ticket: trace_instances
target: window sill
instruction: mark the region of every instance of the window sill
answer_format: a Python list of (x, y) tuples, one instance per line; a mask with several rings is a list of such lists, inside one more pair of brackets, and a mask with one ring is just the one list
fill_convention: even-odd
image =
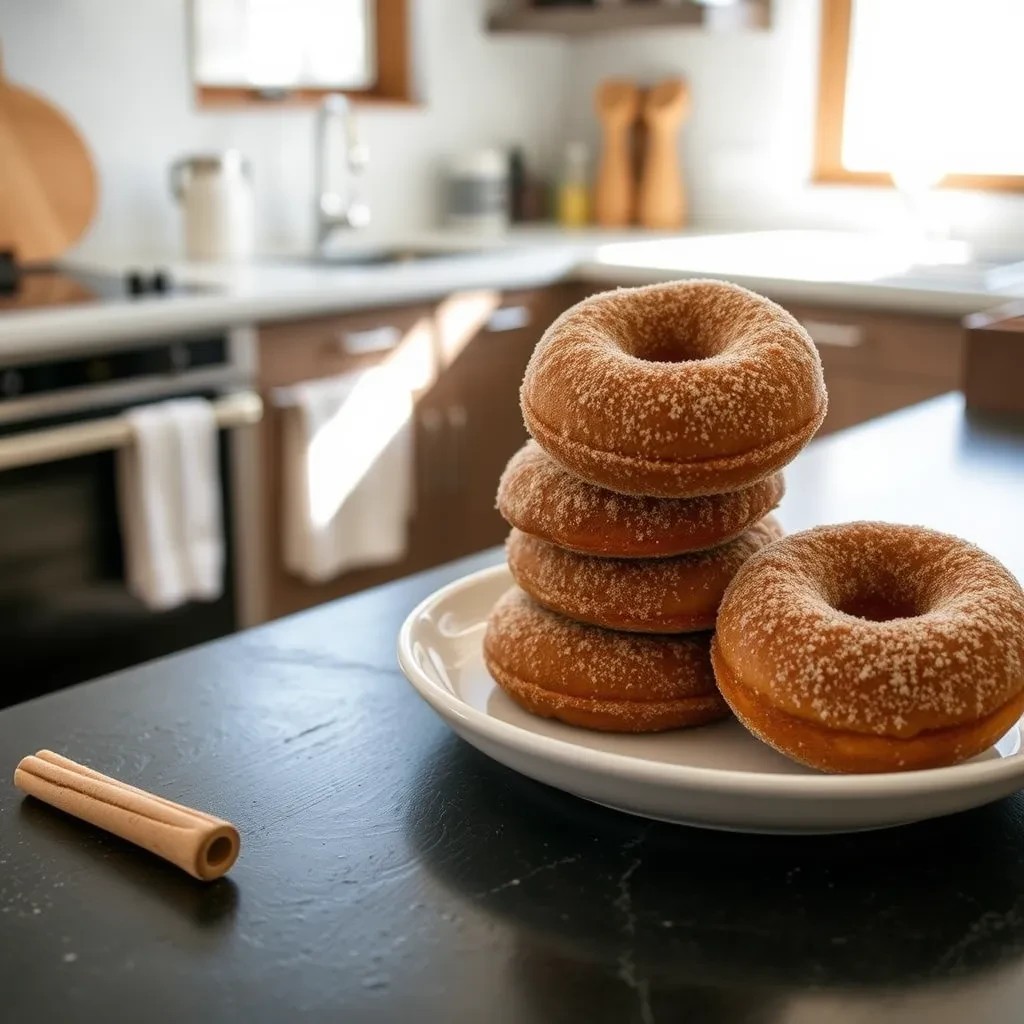
[(393, 94), (377, 91), (354, 91), (323, 89), (303, 89), (289, 90), (277, 95), (269, 95), (261, 90), (244, 87), (217, 87), (197, 86), (195, 90), (195, 105), (200, 110), (263, 109), (290, 109), (317, 106), (322, 102), (325, 96), (339, 92), (346, 95), (356, 106), (381, 107), (419, 108), (424, 105), (422, 101), (408, 94)]
[[(946, 176), (937, 183), (936, 187), (944, 189), (1009, 192), (1024, 192), (1024, 176), (1002, 175), (952, 174)], [(818, 168), (813, 172), (811, 180), (813, 184), (866, 186), (873, 187), (892, 188), (896, 187), (890, 174), (886, 172), (851, 171), (841, 168)]]

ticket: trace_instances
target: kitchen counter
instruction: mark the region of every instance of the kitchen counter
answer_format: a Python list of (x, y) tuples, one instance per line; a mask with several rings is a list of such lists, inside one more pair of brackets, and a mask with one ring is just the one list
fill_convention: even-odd
[[(1024, 798), (1020, 795), (964, 815), (889, 831), (827, 837), (766, 837), (706, 832), (630, 818), (543, 787), (498, 766), (455, 737), (415, 695), (395, 667), (395, 635), (408, 610), (440, 584), (501, 558), (497, 550), (335, 604), (0, 713), (0, 760), (9, 771), (25, 753), (48, 746), (125, 780), (234, 820), (243, 835), (242, 854), (230, 877), (206, 887), (148, 855), (4, 788), (0, 794), (0, 977), (6, 1021), (235, 1020), (586, 1022), (785, 1024), (870, 1020), (879, 1024), (1019, 1021), (1024, 986)], [(813, 444), (792, 466), (782, 517), (790, 528), (859, 516), (917, 521), (962, 531), (1024, 574), (1024, 542), (1014, 513), (1024, 505), (1024, 427), (966, 420), (958, 397), (949, 396)]]
[[(956, 266), (923, 269), (915, 266), (916, 251), (884, 239), (824, 232), (764, 232), (724, 235), (680, 234), (589, 230), (571, 232), (526, 227), (492, 239), (437, 231), (396, 239), (361, 239), (360, 245), (452, 248), (456, 256), (393, 266), (361, 268), (323, 266), (296, 258), (266, 259), (238, 265), (172, 264), (176, 280), (207, 287), (207, 291), (167, 298), (0, 313), (0, 363), (38, 356), (135, 342), (146, 337), (415, 302), (456, 291), (482, 288), (527, 289), (574, 278), (610, 287), (700, 276), (721, 276), (778, 299), (841, 306), (858, 306), (957, 317), (987, 309), (1024, 292), (1024, 281), (1001, 287), (988, 286), (980, 275)], [(88, 268), (123, 273), (125, 265), (158, 266), (160, 259), (90, 260)]]

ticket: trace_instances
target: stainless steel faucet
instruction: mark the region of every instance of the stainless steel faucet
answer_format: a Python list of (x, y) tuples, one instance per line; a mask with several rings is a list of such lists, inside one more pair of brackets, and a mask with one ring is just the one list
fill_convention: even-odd
[[(369, 163), (369, 148), (359, 137), (357, 119), (349, 100), (342, 94), (328, 94), (318, 109), (315, 127), (315, 204), (316, 248), (319, 252), (336, 228), (352, 229), (366, 226), (370, 220), (370, 207), (360, 193), (359, 179)], [(344, 156), (348, 179), (345, 193), (338, 192), (333, 184), (328, 163), (328, 133), (331, 127), (340, 123), (343, 129)]]

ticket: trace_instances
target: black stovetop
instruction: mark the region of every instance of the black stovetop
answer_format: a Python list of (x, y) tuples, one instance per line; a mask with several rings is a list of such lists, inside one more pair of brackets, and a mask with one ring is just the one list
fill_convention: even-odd
[(65, 265), (17, 265), (8, 253), (0, 253), (0, 311), (21, 311), (33, 309), (96, 303), (129, 302), (204, 291), (200, 286), (176, 283), (164, 268), (132, 268), (121, 274), (105, 274)]

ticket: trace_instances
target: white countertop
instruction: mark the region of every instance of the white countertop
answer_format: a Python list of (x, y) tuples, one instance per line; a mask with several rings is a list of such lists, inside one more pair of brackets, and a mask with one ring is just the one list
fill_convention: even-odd
[[(823, 232), (767, 232), (710, 235), (691, 232), (674, 236), (638, 232), (562, 231), (527, 227), (497, 238), (433, 232), (399, 240), (367, 239), (361, 244), (475, 250), (467, 253), (407, 263), (363, 268), (330, 266), (296, 258), (265, 259), (237, 265), (172, 264), (170, 270), (178, 282), (204, 286), (210, 290), (170, 297), (0, 313), (0, 362), (127, 344), (149, 337), (426, 300), (458, 290), (537, 287), (568, 279), (581, 279), (614, 287), (698, 276), (722, 277), (777, 299), (840, 306), (858, 306), (959, 317), (1024, 295), (1024, 278), (1009, 283), (986, 280), (974, 265), (957, 266), (956, 260), (965, 256), (954, 246), (943, 250), (937, 265), (919, 265), (917, 248), (893, 239)], [(166, 265), (166, 261), (131, 258), (88, 261), (87, 268), (122, 273), (126, 266)]]

